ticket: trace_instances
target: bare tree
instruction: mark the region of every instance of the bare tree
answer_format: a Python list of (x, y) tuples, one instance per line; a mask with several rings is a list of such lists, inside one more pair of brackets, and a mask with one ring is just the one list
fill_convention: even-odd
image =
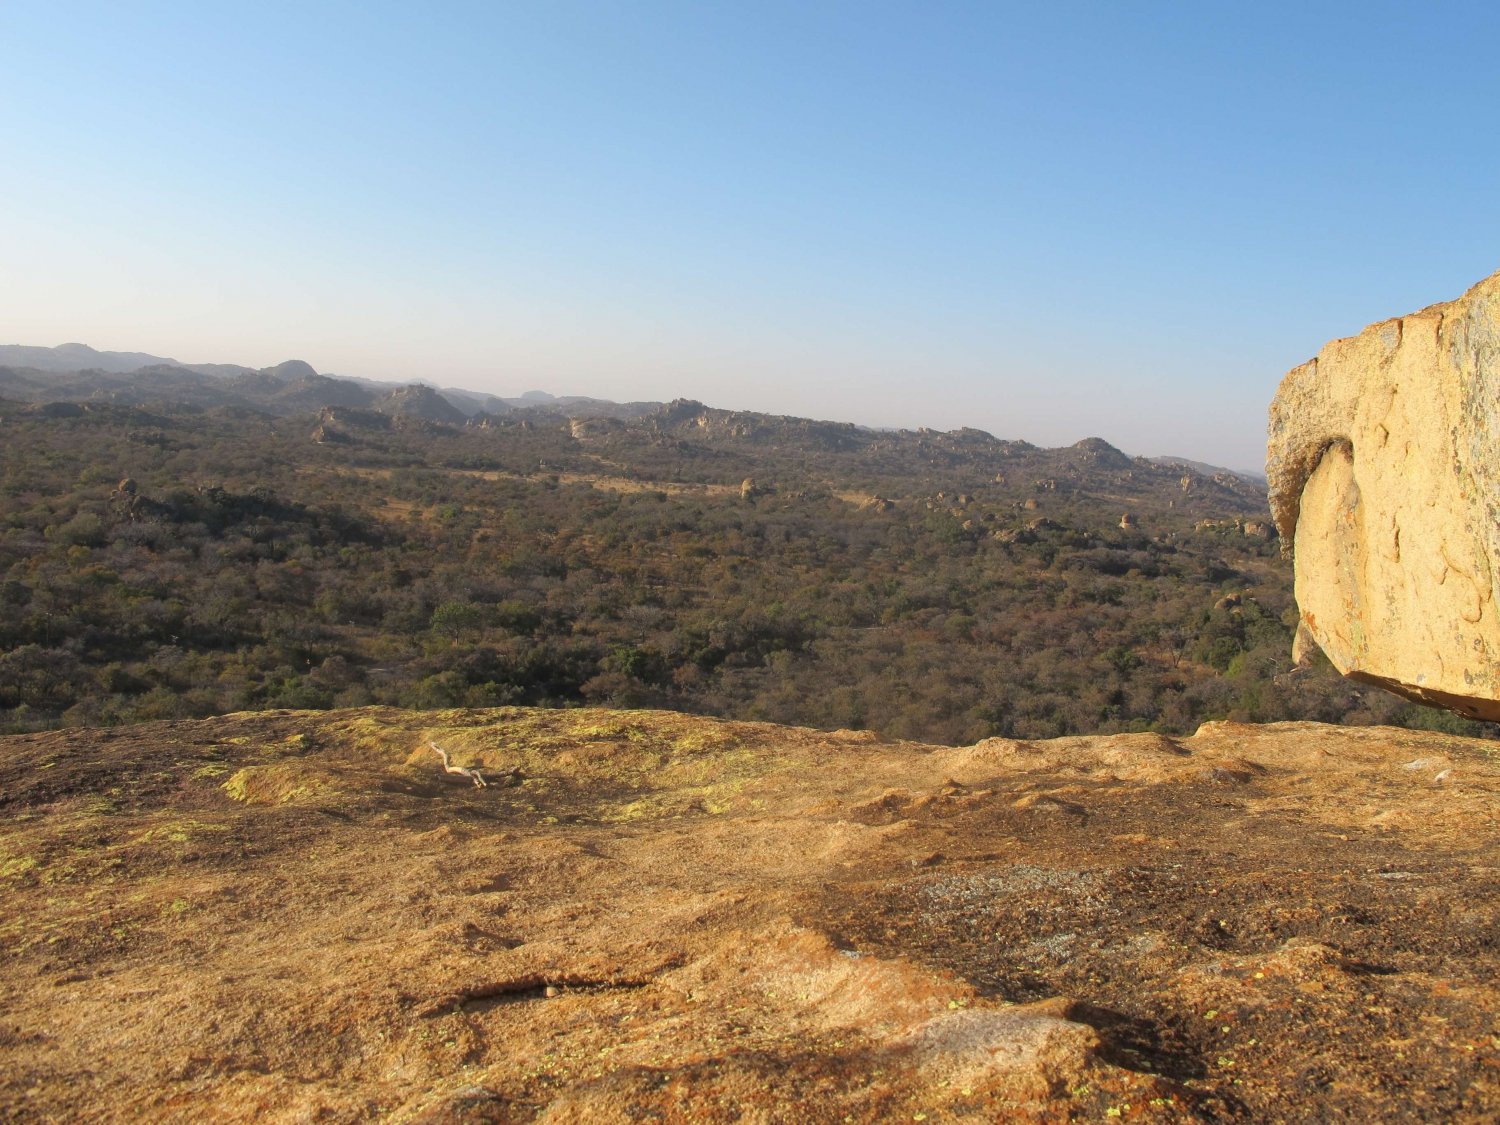
[(442, 761), (445, 772), (462, 776), (471, 780), (475, 787), (486, 787), (487, 783), (477, 768), (469, 768), (451, 764), (446, 752), (433, 742), (429, 742), (429, 746), (438, 754)]

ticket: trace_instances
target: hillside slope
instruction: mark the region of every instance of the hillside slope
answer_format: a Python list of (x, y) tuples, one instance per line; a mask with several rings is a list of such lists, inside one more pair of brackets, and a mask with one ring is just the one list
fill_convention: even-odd
[[(942, 747), (654, 712), (508, 710), (276, 712), (0, 739), (0, 873), (8, 908), (0, 929), (0, 1118), (63, 1121), (456, 1121), (1317, 1120), (1480, 1120), (1500, 1115), (1495, 1029), (1499, 884), (1493, 849), (1500, 770), (1481, 742), (1388, 728), (1212, 724), (1188, 740), (1148, 734)], [(485, 789), (440, 772), (431, 741), (489, 774)]]

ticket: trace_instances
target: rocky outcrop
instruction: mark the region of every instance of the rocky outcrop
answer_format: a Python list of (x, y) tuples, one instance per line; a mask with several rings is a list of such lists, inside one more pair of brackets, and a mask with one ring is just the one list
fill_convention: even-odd
[[(1494, 1013), (1500, 1006), (1500, 899), (1491, 840), (1500, 771), (1486, 744), (1427, 731), (1210, 723), (1189, 739), (1150, 733), (941, 747), (655, 711), (504, 710), (276, 712), (0, 738), (0, 878), (7, 909), (0, 935), (0, 1121), (29, 1121), (778, 1122), (1495, 1121), (1500, 1114)], [(443, 773), (433, 742), (493, 782), (482, 789)]]
[(1269, 540), (1273, 534), (1271, 526), (1263, 521), (1255, 520), (1245, 520), (1241, 525), (1242, 533), (1249, 537)]
[(269, 368), (262, 369), (261, 374), (269, 375), (278, 382), (287, 383), (307, 379), (315, 379), (319, 377), (317, 371), (309, 364), (303, 360), (291, 359)]
[(1500, 274), (1495, 274), (1456, 300), (1370, 326), (1355, 337), (1337, 340), (1285, 377), (1271, 406), (1267, 471), (1271, 506), (1284, 549), (1294, 554), (1300, 654), (1315, 640), (1341, 672), (1424, 702), (1444, 706), (1472, 717), (1500, 720), (1500, 614), (1495, 606), (1493, 563), (1500, 553)]
[(1098, 468), (1104, 468), (1122, 471), (1132, 468), (1133, 463), (1130, 457), (1101, 438), (1091, 437), (1081, 440), (1070, 447), (1070, 451), (1081, 464)]
[(374, 405), (375, 409), (394, 416), (419, 418), (428, 421), (454, 425), (464, 425), (468, 417), (448, 402), (437, 390), (423, 384), (414, 383), (391, 391), (377, 399)]
[(372, 390), (356, 382), (315, 374), (278, 384), (271, 396), (271, 401), (278, 410), (310, 411), (326, 406), (354, 408), (368, 408), (378, 397)]

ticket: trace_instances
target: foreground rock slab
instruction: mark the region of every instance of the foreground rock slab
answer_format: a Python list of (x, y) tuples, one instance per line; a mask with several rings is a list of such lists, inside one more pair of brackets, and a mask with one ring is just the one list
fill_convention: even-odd
[(1495, 604), (1495, 565), (1500, 559), (1500, 273), (1453, 301), (1373, 325), (1351, 338), (1337, 340), (1285, 377), (1271, 406), (1267, 471), (1272, 509), (1283, 544), (1294, 551), (1296, 594), (1302, 625), (1298, 643), (1314, 640), (1341, 672), (1423, 702), (1444, 706), (1471, 717), (1500, 721), (1500, 617)]
[[(947, 748), (651, 712), (497, 710), (430, 712), (277, 712), (0, 739), (0, 1119), (62, 1121), (1103, 1121), (1493, 1120), (1500, 1112), (1494, 1013), (1500, 1010), (1500, 771), (1487, 743), (1398, 729), (1210, 724), (1189, 740), (1147, 734)], [(514, 782), (481, 788), (442, 773), (431, 740), (460, 762)]]

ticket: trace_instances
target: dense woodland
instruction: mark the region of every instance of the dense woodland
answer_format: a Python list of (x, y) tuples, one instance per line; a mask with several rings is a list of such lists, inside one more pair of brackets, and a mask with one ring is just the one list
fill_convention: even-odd
[(279, 415), (250, 407), (96, 402), (0, 404), (0, 731), (121, 723), (249, 709), (345, 707), (379, 702), (419, 708), (510, 704), (648, 706), (943, 742), (1151, 729), (1183, 734), (1208, 719), (1392, 722), (1481, 733), (1480, 727), (1341, 679), (1326, 664), (1292, 673), (1290, 578), (1254, 483), (1126, 457), (1100, 440), (1050, 451), (972, 431), (887, 433), (673, 403), (637, 419), (581, 418), (538, 409), (450, 422), (348, 407)]

